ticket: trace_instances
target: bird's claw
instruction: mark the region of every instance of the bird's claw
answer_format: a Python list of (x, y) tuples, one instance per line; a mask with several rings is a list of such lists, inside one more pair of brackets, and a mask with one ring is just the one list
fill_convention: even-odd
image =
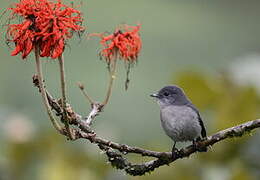
[(182, 157), (183, 153), (183, 151), (181, 150), (176, 149), (178, 148), (173, 148), (172, 151), (172, 159), (176, 159), (178, 157)]

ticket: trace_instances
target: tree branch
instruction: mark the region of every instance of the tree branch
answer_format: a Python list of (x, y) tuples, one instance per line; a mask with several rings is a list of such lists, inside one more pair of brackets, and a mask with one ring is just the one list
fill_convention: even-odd
[[(260, 119), (249, 121), (239, 125), (220, 131), (198, 142), (198, 146), (191, 145), (181, 149), (172, 156), (172, 152), (159, 152), (148, 150), (142, 148), (129, 146), (130, 145), (116, 143), (102, 138), (97, 136), (95, 132), (89, 128), (89, 124), (84, 121), (88, 118), (83, 118), (75, 112), (70, 108), (66, 108), (67, 112), (72, 124), (76, 125), (80, 128), (73, 129), (73, 132), (76, 139), (83, 138), (81, 139), (86, 139), (92, 143), (97, 144), (100, 149), (105, 152), (111, 165), (119, 169), (123, 170), (127, 173), (134, 176), (140, 176), (145, 174), (145, 173), (153, 171), (157, 168), (164, 165), (168, 165), (176, 160), (188, 157), (192, 154), (199, 151), (199, 150), (215, 144), (216, 143), (228, 138), (240, 137), (252, 131), (253, 129), (260, 128)], [(157, 159), (153, 160), (139, 164), (132, 163), (124, 156), (129, 153), (139, 154), (144, 156), (153, 157)], [(48, 97), (49, 103), (59, 116), (60, 107), (52, 96), (46, 91), (46, 96)], [(92, 112), (96, 111), (92, 109), (91, 113), (88, 117), (94, 118), (96, 114)], [(35, 86), (39, 88), (36, 82), (34, 77), (34, 82)]]
[[(216, 143), (228, 138), (240, 137), (252, 131), (253, 129), (260, 128), (260, 119), (252, 121), (250, 121), (237, 126), (236, 126), (220, 131), (204, 140), (200, 141), (199, 144), (200, 148), (196, 148), (192, 145), (186, 147), (180, 150), (179, 153), (175, 153), (173, 158), (171, 152), (156, 152), (143, 149), (130, 147), (126, 145), (120, 145), (116, 148), (114, 143), (109, 144), (111, 145), (104, 146), (105, 142), (98, 142), (100, 148), (105, 151), (109, 161), (111, 162), (111, 165), (116, 167), (116, 168), (125, 170), (129, 174), (135, 176), (139, 176), (143, 175), (148, 172), (154, 171), (157, 168), (164, 165), (168, 165), (176, 160), (188, 157), (195, 152), (199, 152), (198, 149), (214, 145)], [(150, 156), (157, 157), (157, 159), (140, 164), (134, 164), (130, 162), (119, 153), (112, 149), (116, 149), (121, 150), (123, 146), (124, 152), (129, 153), (135, 153), (140, 154), (144, 156)], [(93, 143), (96, 141), (92, 139)]]

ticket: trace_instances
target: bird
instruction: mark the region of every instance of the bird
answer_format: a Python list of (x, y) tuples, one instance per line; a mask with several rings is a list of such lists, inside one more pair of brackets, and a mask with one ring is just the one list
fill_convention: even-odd
[(177, 142), (191, 141), (197, 150), (203, 152), (207, 151), (207, 148), (201, 148), (201, 149), (197, 147), (197, 142), (207, 137), (206, 130), (198, 109), (192, 103), (185, 94), (181, 88), (176, 85), (172, 85), (164, 87), (156, 93), (149, 95), (154, 98), (155, 98), (160, 108), (160, 113), (161, 125), (167, 135), (173, 140), (172, 154), (174, 157), (174, 152), (180, 152), (175, 146)]

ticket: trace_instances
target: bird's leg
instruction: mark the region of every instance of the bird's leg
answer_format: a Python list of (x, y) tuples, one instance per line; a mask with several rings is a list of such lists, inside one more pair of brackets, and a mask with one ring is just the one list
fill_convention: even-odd
[(193, 147), (197, 150), (197, 144), (195, 139), (193, 139), (192, 142)]
[(172, 158), (173, 158), (176, 156), (174, 155), (179, 153), (179, 150), (175, 147), (176, 143), (176, 142), (175, 140), (172, 148)]

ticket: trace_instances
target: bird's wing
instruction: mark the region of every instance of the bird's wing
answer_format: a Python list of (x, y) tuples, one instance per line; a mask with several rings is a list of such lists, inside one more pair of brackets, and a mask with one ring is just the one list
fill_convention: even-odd
[(201, 127), (201, 134), (202, 138), (203, 138), (207, 136), (206, 134), (206, 130), (203, 122), (199, 112), (195, 106), (191, 103), (188, 103), (187, 106), (191, 108), (196, 112), (198, 116), (198, 120)]

